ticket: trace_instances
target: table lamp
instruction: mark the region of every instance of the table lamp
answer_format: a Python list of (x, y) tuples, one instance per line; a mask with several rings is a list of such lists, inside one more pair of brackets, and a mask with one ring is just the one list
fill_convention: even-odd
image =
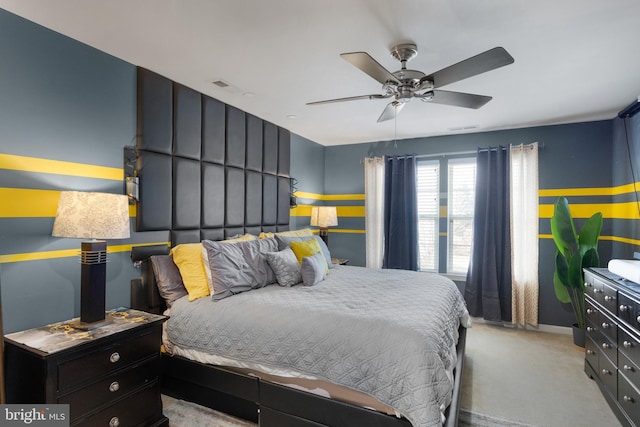
[(92, 239), (81, 243), (80, 261), (81, 265), (81, 313), (79, 322), (73, 326), (81, 329), (92, 329), (101, 326), (105, 323), (105, 300), (107, 249), (107, 241), (98, 239), (121, 239), (130, 237), (128, 196), (104, 193), (71, 191), (61, 191), (57, 212), (54, 223), (52, 235), (58, 237)]
[(337, 210), (335, 206), (314, 206), (312, 209), (310, 221), (310, 226), (319, 226), (319, 235), (328, 247), (328, 226), (338, 226), (337, 214)]

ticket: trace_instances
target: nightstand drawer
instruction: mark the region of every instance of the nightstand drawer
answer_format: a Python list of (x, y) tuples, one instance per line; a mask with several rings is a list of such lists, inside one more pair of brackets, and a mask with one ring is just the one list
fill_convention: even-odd
[(618, 390), (617, 399), (620, 405), (631, 419), (636, 420), (640, 419), (640, 395), (637, 389), (630, 384), (624, 376), (619, 375), (618, 384)]
[(129, 370), (112, 375), (98, 382), (75, 391), (65, 396), (59, 398), (58, 403), (66, 403), (70, 404), (72, 420), (76, 419), (98, 407), (111, 401), (116, 400), (125, 395), (132, 392), (157, 379), (159, 370), (159, 357), (155, 358), (141, 365), (133, 367)]
[(160, 392), (157, 384), (144, 389), (129, 398), (121, 400), (112, 406), (105, 409), (89, 417), (82, 420), (76, 424), (72, 424), (72, 426), (85, 427), (122, 427), (137, 426), (154, 419), (161, 407)]
[(61, 392), (90, 380), (95, 380), (103, 376), (158, 353), (161, 340), (161, 328), (154, 328), (145, 334), (125, 341), (115, 343), (88, 354), (84, 354), (73, 360), (61, 364), (58, 368), (58, 388)]

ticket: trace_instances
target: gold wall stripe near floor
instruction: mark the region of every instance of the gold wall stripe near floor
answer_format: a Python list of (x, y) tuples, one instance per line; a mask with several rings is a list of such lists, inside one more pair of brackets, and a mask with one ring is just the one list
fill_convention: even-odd
[[(45, 190), (14, 188), (4, 188), (0, 187), (0, 218), (12, 218), (55, 217), (60, 193), (60, 190)], [(129, 210), (130, 217), (136, 217), (136, 205), (130, 205)]]
[(4, 169), (40, 173), (45, 173), (84, 177), (122, 181), (124, 180), (124, 172), (123, 168), (118, 168), (99, 166), (88, 164), (21, 156), (0, 153), (0, 169)]
[[(60, 258), (78, 257), (80, 253), (80, 248), (76, 249), (71, 249), (47, 251), (27, 253), (14, 254), (0, 255), (0, 264), (7, 263), (31, 261)], [(165, 245), (169, 246), (171, 242), (155, 242), (151, 243), (143, 243), (119, 245), (111, 245), (107, 247), (107, 253), (130, 252), (134, 246), (135, 247), (161, 245)]]

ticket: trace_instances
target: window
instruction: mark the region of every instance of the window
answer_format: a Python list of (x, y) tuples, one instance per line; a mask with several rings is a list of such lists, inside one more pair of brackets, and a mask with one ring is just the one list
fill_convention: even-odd
[(420, 161), (417, 165), (417, 181), (416, 186), (417, 190), (418, 220), (419, 264), (419, 269), (425, 271), (438, 271), (439, 202), (439, 172), (440, 166), (438, 161)]
[(475, 190), (475, 178), (476, 164), (475, 159), (457, 159), (448, 161), (448, 244), (447, 273), (454, 274), (467, 274), (471, 249)]
[[(467, 273), (471, 248), (473, 215), (475, 191), (475, 158), (420, 161), (417, 166), (418, 237), (419, 245), (419, 270), (462, 275)], [(446, 238), (440, 238), (440, 226), (446, 227)], [(441, 206), (446, 207), (447, 217), (440, 218)], [(447, 170), (447, 175), (443, 178), (440, 173), (441, 168)], [(445, 255), (442, 260), (440, 254)]]

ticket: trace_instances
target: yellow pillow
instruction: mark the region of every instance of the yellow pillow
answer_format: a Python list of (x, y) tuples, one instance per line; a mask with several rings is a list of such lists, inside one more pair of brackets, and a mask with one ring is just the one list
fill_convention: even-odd
[(311, 238), (311, 239), (299, 242), (294, 241), (290, 242), (290, 246), (294, 253), (299, 263), (301, 264), (304, 257), (311, 256), (321, 251), (321, 248), (318, 242), (315, 238)]
[(171, 252), (174, 262), (178, 268), (182, 277), (183, 283), (189, 295), (188, 300), (192, 301), (199, 298), (210, 295), (210, 291), (202, 258), (202, 247), (201, 243), (193, 243), (191, 244), (181, 244), (173, 248)]

